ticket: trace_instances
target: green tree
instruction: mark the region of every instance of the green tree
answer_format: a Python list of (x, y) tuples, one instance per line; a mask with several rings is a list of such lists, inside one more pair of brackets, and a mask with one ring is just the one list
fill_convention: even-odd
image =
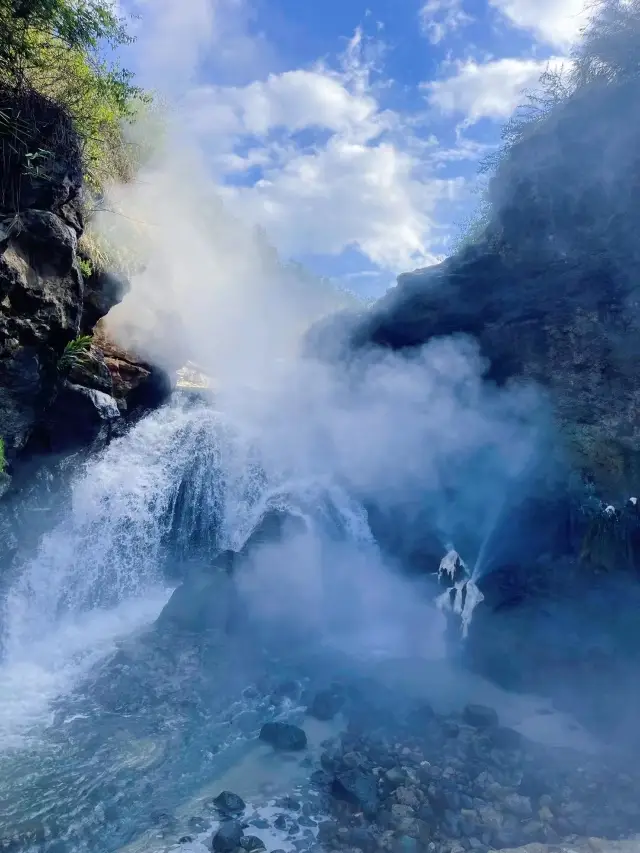
[[(135, 118), (150, 102), (150, 96), (134, 85), (129, 71), (104, 59), (108, 50), (132, 42), (123, 21), (115, 12), (110, 0), (0, 0), (0, 87), (5, 102), (19, 104), (12, 112), (10, 107), (0, 115), (0, 130), (9, 126), (12, 138), (10, 144), (15, 151), (24, 140), (37, 138), (37, 128), (26, 126), (22, 97), (31, 90), (60, 106), (70, 117), (81, 144), (84, 174), (87, 185), (97, 196), (111, 180), (129, 181), (139, 165), (141, 154), (138, 146), (128, 142), (122, 126)], [(34, 152), (25, 150), (24, 155), (33, 157)]]
[(108, 69), (98, 61), (98, 51), (104, 44), (116, 47), (131, 41), (122, 20), (117, 16), (110, 0), (0, 0), (0, 79), (15, 85), (29, 85), (32, 73), (45, 69), (48, 57), (43, 51), (58, 44), (71, 51), (79, 51), (96, 62), (98, 73), (108, 78), (124, 102), (128, 96), (129, 75), (114, 68)]

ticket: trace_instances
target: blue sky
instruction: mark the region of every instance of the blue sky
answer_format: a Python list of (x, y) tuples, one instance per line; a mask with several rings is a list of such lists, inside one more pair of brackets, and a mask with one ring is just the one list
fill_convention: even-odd
[(546, 65), (564, 63), (584, 19), (580, 0), (252, 0), (127, 0), (125, 11), (136, 11), (138, 39), (127, 59), (144, 83), (158, 88), (176, 104), (182, 126), (197, 138), (210, 174), (228, 209), (246, 223), (261, 225), (280, 252), (366, 296), (377, 295), (392, 284), (398, 272), (432, 263), (442, 257), (474, 204), (478, 160), (498, 141), (500, 128), (521, 99), (521, 90), (533, 87)]

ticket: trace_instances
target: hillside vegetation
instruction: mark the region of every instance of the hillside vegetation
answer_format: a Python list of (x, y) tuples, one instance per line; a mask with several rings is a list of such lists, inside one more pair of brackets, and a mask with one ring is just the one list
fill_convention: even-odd
[[(131, 180), (140, 156), (139, 148), (126, 140), (126, 126), (150, 101), (150, 97), (133, 84), (131, 73), (105, 58), (111, 51), (132, 41), (123, 22), (116, 14), (110, 0), (0, 0), (0, 139), (3, 173), (0, 195), (0, 207), (21, 209), (19, 172), (46, 176), (52, 160), (64, 147), (69, 158), (79, 157), (85, 185), (95, 200), (109, 182)], [(48, 133), (54, 111), (46, 109), (47, 104), (58, 108), (57, 130), (53, 137)]]
[[(622, 87), (632, 87), (640, 81), (640, 0), (600, 0), (591, 6), (591, 16), (578, 41), (570, 53), (566, 65), (556, 69), (546, 68), (535, 90), (523, 93), (523, 102), (502, 129), (500, 146), (481, 162), (480, 173), (484, 178), (481, 199), (475, 214), (464, 226), (454, 249), (461, 249), (493, 235), (491, 226), (504, 204), (503, 186), (511, 181), (516, 168), (523, 170), (530, 151), (530, 143), (554, 132), (558, 122), (562, 122), (578, 104), (586, 99), (598, 106), (602, 98), (611, 98), (609, 93)], [(542, 162), (530, 162), (527, 170), (531, 175), (535, 170), (547, 166)], [(635, 116), (629, 115), (630, 126), (634, 124)], [(548, 150), (550, 160), (556, 152)], [(582, 152), (576, 151), (578, 159)]]

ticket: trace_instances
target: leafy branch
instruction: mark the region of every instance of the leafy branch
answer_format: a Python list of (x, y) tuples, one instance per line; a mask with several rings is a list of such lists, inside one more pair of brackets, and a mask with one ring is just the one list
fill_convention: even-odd
[(92, 345), (92, 335), (82, 335), (67, 343), (62, 354), (59, 359), (57, 367), (60, 374), (67, 374), (76, 364), (81, 364), (88, 359), (90, 350)]

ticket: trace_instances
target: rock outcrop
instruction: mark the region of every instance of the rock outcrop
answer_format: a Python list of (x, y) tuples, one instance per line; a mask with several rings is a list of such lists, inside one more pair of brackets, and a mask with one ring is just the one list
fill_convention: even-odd
[(323, 354), (340, 358), (350, 349), (373, 345), (398, 350), (417, 347), (436, 337), (463, 335), (475, 337), (488, 364), (487, 378), (501, 384), (519, 376), (536, 381), (548, 392), (573, 465), (611, 497), (635, 495), (640, 487), (640, 374), (638, 367), (640, 332), (640, 254), (636, 237), (640, 215), (640, 157), (638, 143), (638, 81), (589, 88), (560, 105), (510, 150), (489, 185), (493, 216), (482, 238), (440, 264), (400, 276), (397, 285), (365, 314), (336, 317), (312, 333), (312, 345)]
[[(9, 464), (28, 453), (55, 452), (81, 447), (98, 439), (105, 442), (127, 419), (165, 398), (170, 389), (167, 377), (147, 364), (115, 347), (103, 333), (94, 337), (91, 347), (81, 347), (73, 357), (65, 357), (65, 349), (83, 336), (92, 336), (99, 321), (125, 296), (130, 284), (120, 276), (92, 268), (78, 251), (78, 241), (83, 232), (83, 181), (80, 146), (70, 118), (54, 104), (36, 93), (10, 94), (0, 92), (0, 106), (4, 116), (21, 116), (19, 139), (13, 139), (10, 119), (0, 130), (0, 141), (12, 154), (0, 181), (0, 431)], [(44, 152), (36, 169), (28, 158), (32, 151)]]
[[(477, 669), (514, 687), (547, 691), (612, 730), (621, 723), (618, 711), (638, 701), (635, 693), (620, 703), (618, 691), (640, 659), (640, 633), (633, 628), (640, 556), (638, 497), (640, 490), (640, 253), (637, 237), (640, 215), (639, 81), (637, 77), (584, 86), (532, 124), (501, 161), (489, 187), (491, 216), (483, 235), (442, 263), (400, 276), (397, 285), (365, 313), (335, 317), (311, 331), (308, 348), (319, 357), (340, 360), (372, 347), (408, 352), (436, 338), (463, 336), (474, 338), (487, 365), (486, 379), (501, 386), (522, 379), (535, 382), (552, 408), (556, 425), (550, 454), (554, 477), (516, 507), (505, 495), (505, 508), (482, 552), (487, 561), (477, 582), (485, 597), (474, 618), (464, 655)], [(377, 538), (405, 562), (412, 506), (392, 518), (370, 516)], [(419, 557), (432, 551), (427, 518), (413, 550)], [(435, 572), (437, 561), (422, 558), (422, 572)], [(580, 680), (589, 687), (588, 694), (577, 689)]]

